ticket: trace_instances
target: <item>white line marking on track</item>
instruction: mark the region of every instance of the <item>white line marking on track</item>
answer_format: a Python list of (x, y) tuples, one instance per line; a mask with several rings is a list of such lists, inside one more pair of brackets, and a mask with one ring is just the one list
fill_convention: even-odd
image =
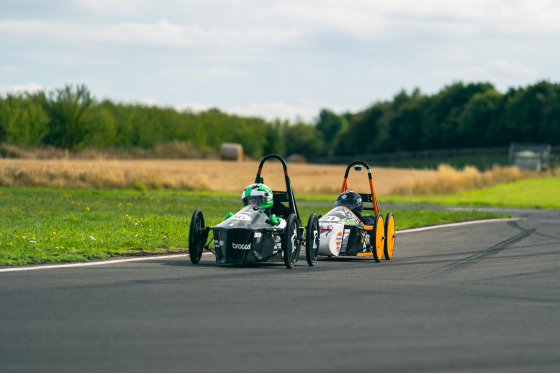
[(518, 220), (518, 218), (497, 218), (495, 219), (491, 219), (472, 221), (445, 224), (432, 226), (422, 227), (418, 228), (401, 230), (398, 230), (394, 233), (401, 233), (399, 234), (406, 233), (417, 232), (430, 230), (437, 229), (452, 227), (469, 225), (483, 223), (488, 223), (504, 221)]
[[(166, 259), (184, 257), (188, 256), (188, 254), (180, 254), (178, 255), (171, 255), (151, 256), (113, 260), (77, 263), (66, 264), (48, 265), (24, 266), (21, 267), (7, 268), (0, 269), (0, 273), (5, 272), (40, 270), (64, 268), (68, 268), (105, 265), (120, 263), (140, 261)], [(436, 229), (484, 223), (498, 222), (503, 221), (517, 220), (517, 218), (500, 218), (498, 219), (492, 219), (454, 223), (439, 225), (417, 228), (413, 229), (397, 230), (395, 234), (399, 234), (424, 231)], [(209, 255), (209, 253), (204, 253), (204, 255)]]
[(25, 271), (34, 270), (52, 269), (59, 268), (68, 268), (90, 266), (94, 266), (111, 264), (129, 262), (139, 261), (154, 260), (174, 258), (188, 256), (188, 254), (181, 254), (177, 255), (172, 255), (150, 256), (143, 257), (122, 259), (114, 260), (100, 261), (79, 263), (48, 265), (27, 266), (21, 267), (10, 268), (0, 269), (0, 272)]

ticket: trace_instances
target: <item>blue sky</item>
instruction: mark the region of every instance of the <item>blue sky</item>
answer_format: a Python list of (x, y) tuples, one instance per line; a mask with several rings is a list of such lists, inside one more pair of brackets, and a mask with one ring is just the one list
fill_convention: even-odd
[(36, 1), (28, 0), (0, 0), (0, 93), (41, 90), (50, 91), (68, 84), (86, 84), (96, 98), (132, 103), (138, 102), (198, 111), (212, 107), (231, 113), (272, 118), (312, 121), (322, 107), (338, 112), (362, 110), (377, 101), (390, 99), (402, 89), (409, 91), (417, 87), (431, 95), (452, 82), (492, 82), (502, 93), (510, 87), (526, 86), (541, 80), (560, 82), (560, 1), (534, 0), (459, 0), (323, 1), (301, 0), (292, 1), (150, 0), (119, 1), (69, 0)]

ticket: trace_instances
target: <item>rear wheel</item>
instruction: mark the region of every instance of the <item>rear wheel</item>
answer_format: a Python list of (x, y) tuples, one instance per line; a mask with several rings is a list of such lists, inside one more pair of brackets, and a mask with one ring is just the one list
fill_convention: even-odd
[(385, 232), (384, 255), (385, 259), (388, 260), (391, 258), (394, 250), (395, 242), (395, 220), (393, 215), (390, 211), (386, 216), (385, 225)]
[(306, 259), (309, 266), (313, 266), (315, 263), (317, 258), (319, 246), (319, 229), (318, 218), (316, 214), (311, 214), (309, 218), (307, 227), (306, 228)]
[(290, 214), (287, 219), (285, 231), (283, 235), (283, 253), (285, 266), (289, 269), (292, 268), (296, 260), (297, 250), (299, 243), (298, 236), (298, 232), (299, 222), (295, 214)]
[(384, 247), (384, 232), (385, 232), (382, 215), (377, 213), (374, 220), (373, 231), (373, 238), (370, 238), (372, 245), (372, 253), (375, 261), (378, 262), (380, 261), (383, 255)]
[(205, 234), (204, 236), (205, 228), (204, 217), (202, 211), (198, 209), (194, 211), (191, 219), (189, 231), (189, 255), (192, 263), (197, 264), (200, 260), (202, 255), (203, 249), (205, 242)]

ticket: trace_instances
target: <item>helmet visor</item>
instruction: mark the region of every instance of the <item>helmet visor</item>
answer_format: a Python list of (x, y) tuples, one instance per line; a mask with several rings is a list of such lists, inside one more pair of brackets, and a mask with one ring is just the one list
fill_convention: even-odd
[(266, 203), (266, 197), (264, 196), (247, 196), (242, 199), (243, 206), (251, 205), (258, 206), (259, 206)]
[(351, 198), (347, 197), (346, 199), (340, 199), (342, 198), (337, 199), (336, 204), (335, 202), (335, 207), (342, 206), (352, 209), (361, 211), (362, 202), (361, 198)]

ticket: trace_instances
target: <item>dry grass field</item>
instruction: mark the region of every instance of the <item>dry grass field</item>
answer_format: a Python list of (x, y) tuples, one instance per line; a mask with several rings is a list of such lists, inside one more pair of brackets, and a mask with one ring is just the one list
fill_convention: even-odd
[[(146, 160), (64, 159), (52, 160), (14, 159), (2, 158), (0, 162), (0, 186), (32, 186), (82, 188), (145, 189), (161, 188), (165, 189), (239, 192), (254, 180), (259, 161), (238, 162), (214, 160)], [(373, 167), (372, 171), (375, 190), (378, 194), (424, 195), (452, 193), (477, 188), (482, 188), (535, 176), (553, 176), (559, 174), (559, 170), (552, 170), (545, 173), (521, 172), (515, 167), (496, 167), (482, 172), (473, 167), (467, 167), (459, 171), (447, 165), (442, 165), (436, 170), (405, 169)], [(288, 169), (295, 193), (339, 193), (345, 169), (345, 165), (328, 165), (289, 163)], [(266, 184), (277, 190), (284, 189), (284, 176), (281, 164), (275, 160), (270, 160), (265, 165), (262, 175)], [(362, 192), (370, 191), (366, 171), (359, 174), (352, 171), (349, 178), (349, 188)]]
[[(87, 188), (155, 188), (241, 192), (244, 187), (253, 182), (258, 166), (258, 161), (231, 162), (215, 160), (84, 160), (69, 159), (46, 160), (0, 159), (0, 186), (33, 186)], [(290, 163), (288, 169), (295, 193), (306, 193), (310, 192), (329, 193), (338, 193), (340, 189), (345, 169), (345, 165), (321, 165)], [(436, 176), (438, 172), (431, 170), (372, 168), (374, 186), (378, 194), (387, 194), (396, 188), (408, 185), (416, 180), (421, 180)], [(273, 189), (284, 189), (283, 168), (277, 160), (270, 160), (265, 164), (262, 174), (265, 183)], [(365, 171), (359, 174), (352, 172), (349, 179), (349, 187), (364, 192), (368, 191), (367, 175)]]

